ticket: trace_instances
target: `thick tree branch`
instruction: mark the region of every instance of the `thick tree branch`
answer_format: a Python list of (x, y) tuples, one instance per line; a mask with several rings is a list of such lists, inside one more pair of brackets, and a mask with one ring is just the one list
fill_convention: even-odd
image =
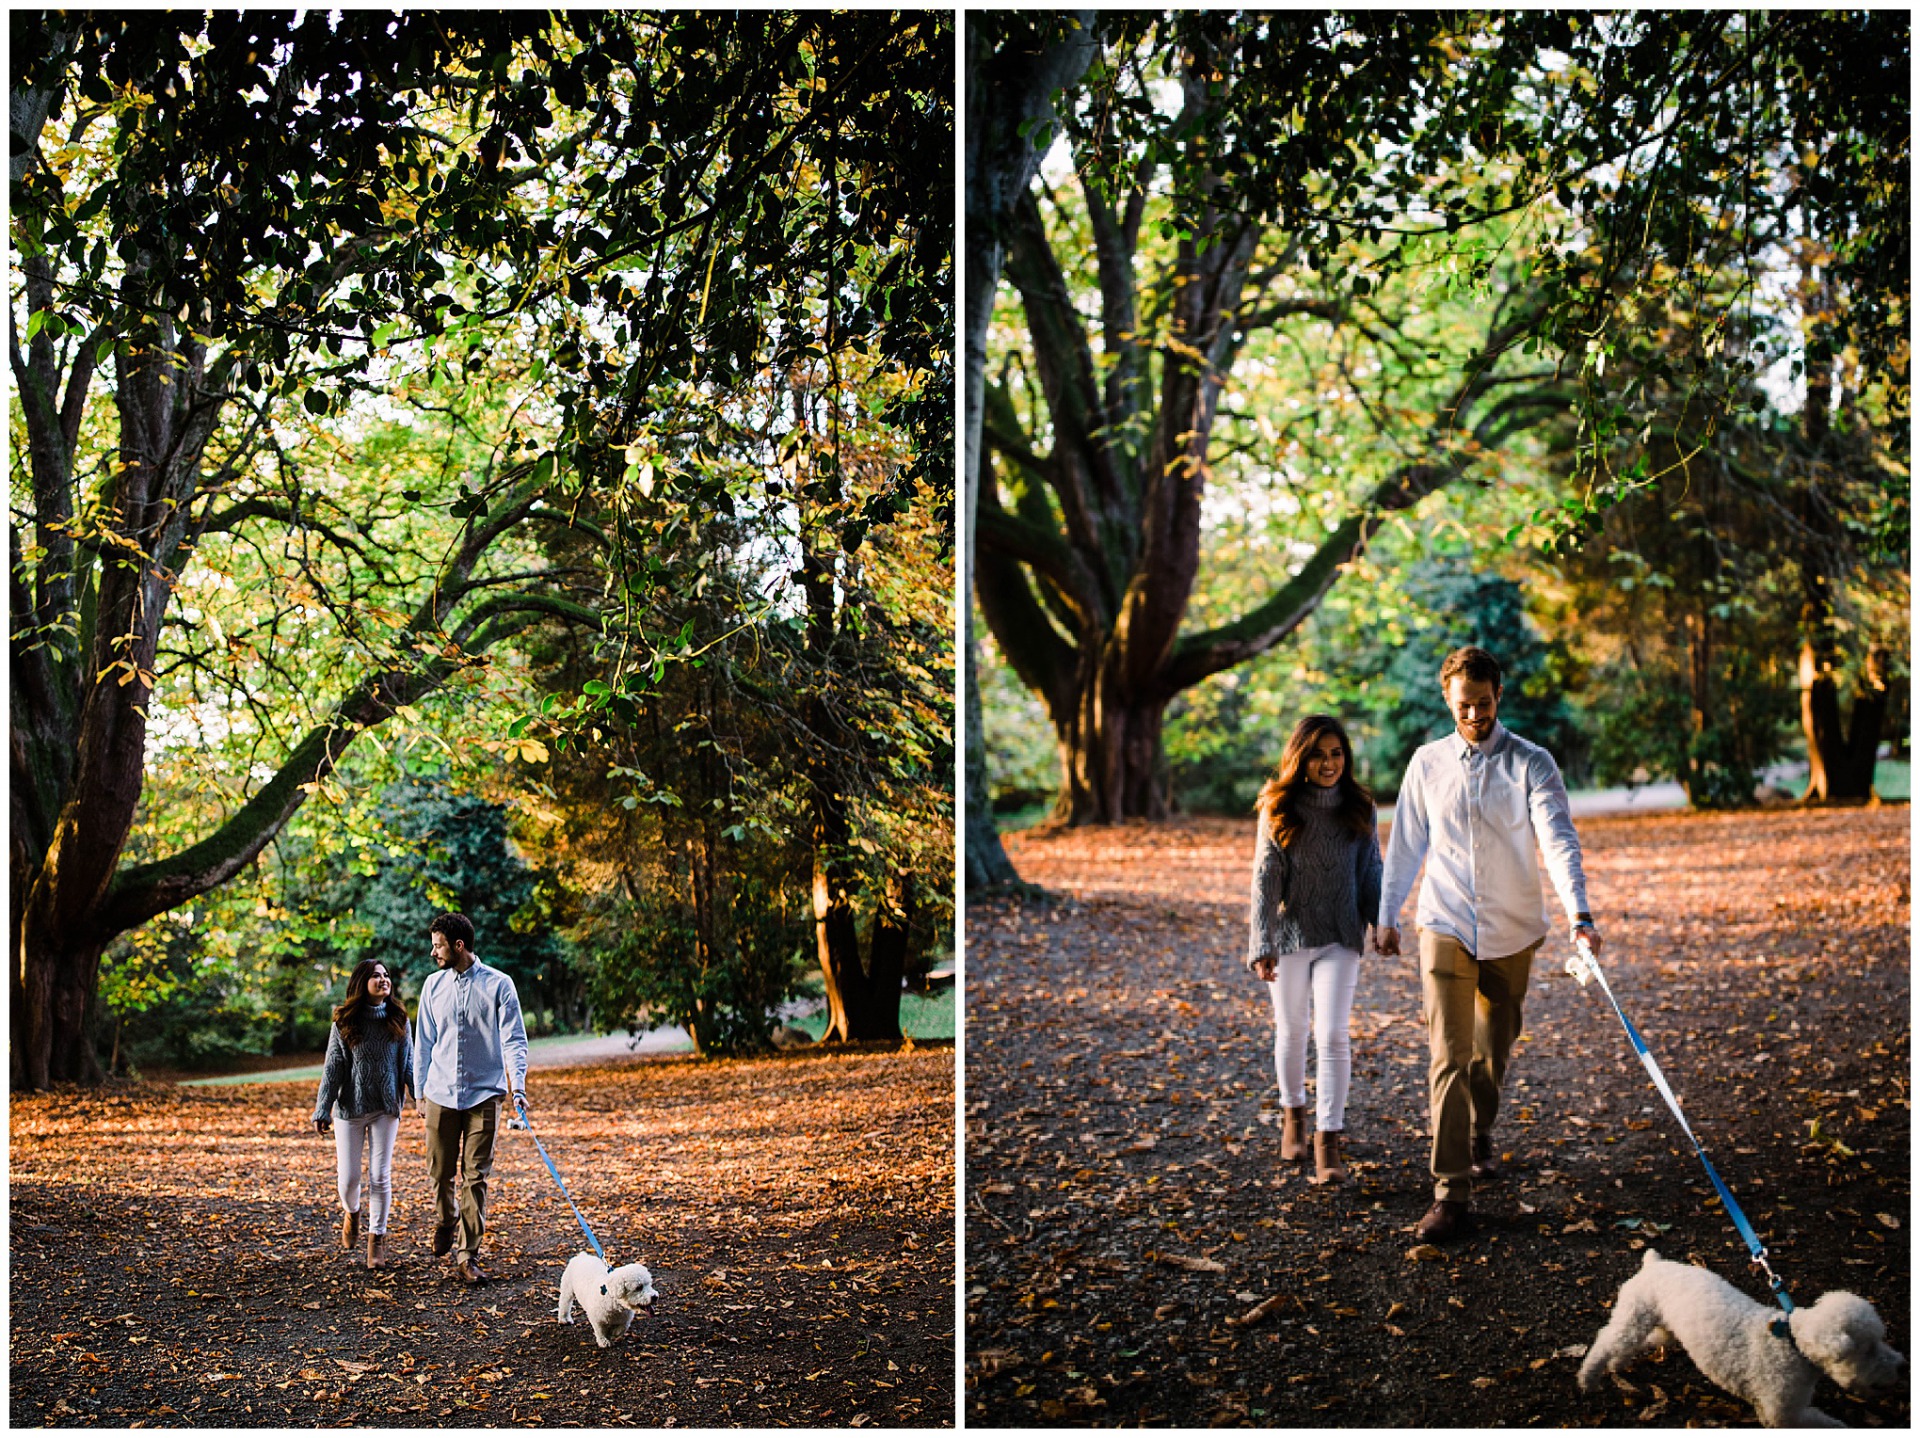
[(1096, 626), (1102, 613), (1094, 577), (1074, 550), (1057, 535), (1006, 511), (984, 491), (976, 515), (976, 541), (982, 553), (990, 553), (999, 559), (1025, 564), (1056, 586), (1071, 609), (1076, 631), (1085, 635)]
[(1054, 430), (1054, 487), (1071, 542), (1088, 554), (1102, 555), (1111, 571), (1112, 588), (1119, 590), (1131, 565), (1131, 516), (1123, 497), (1129, 488), (1115, 470), (1116, 454), (1108, 439), (1112, 417), (1105, 412), (1084, 327), (1046, 234), (1037, 201), (1028, 193), (1014, 209), (1006, 270), (1009, 279), (1020, 293), (1033, 346), (1035, 364)]

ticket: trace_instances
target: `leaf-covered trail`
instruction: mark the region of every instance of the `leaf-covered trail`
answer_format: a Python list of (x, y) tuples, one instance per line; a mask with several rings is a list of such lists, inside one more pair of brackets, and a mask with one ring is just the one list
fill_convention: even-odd
[(396, 1156), (393, 1245), (404, 1266), (374, 1275), (338, 1247), (332, 1140), (311, 1130), (312, 1084), (16, 1096), (11, 1115), (10, 1419), (13, 1426), (540, 1426), (947, 1425), (953, 1416), (953, 1051), (924, 1048), (909, 1053), (825, 1052), (714, 1064), (676, 1058), (537, 1073), (530, 1086), (537, 1129), (613, 1263), (646, 1262), (662, 1298), (613, 1348), (597, 1349), (588, 1326), (553, 1321), (559, 1273), (586, 1242), (527, 1136), (501, 1130), (482, 1259), (494, 1281), (468, 1291), (428, 1249), (433, 1220), (419, 1116), (405, 1115)]
[[(1424, 1034), (1411, 962), (1368, 957), (1355, 1001), (1353, 1089), (1347, 1112), (1355, 1179), (1327, 1193), (1278, 1160), (1269, 1001), (1243, 967), (1251, 821), (1190, 821), (1173, 825), (1017, 835), (1009, 847), (1023, 877), (1055, 892), (1052, 902), (972, 901), (968, 912), (967, 1421), (980, 1424), (1502, 1425), (1751, 1424), (1752, 1414), (1721, 1394), (1675, 1349), (1589, 1396), (1574, 1387), (1576, 1364), (1649, 1240), (1668, 1257), (1703, 1263), (1760, 1297), (1744, 1248), (1598, 992), (1564, 976), (1565, 942), (1552, 938), (1538, 960), (1499, 1133), (1510, 1173), (1475, 1203), (1481, 1233), (1444, 1251), (1418, 1247), (1411, 1228), (1428, 1203)], [(1607, 973), (1800, 1302), (1842, 1287), (1872, 1299), (1904, 1352), (1910, 1299), (1909, 809), (1582, 820), (1591, 894), (1607, 935)], [(1906, 1424), (1905, 1401), (1856, 1402), (1823, 1380), (1815, 1402), (1853, 1425)]]

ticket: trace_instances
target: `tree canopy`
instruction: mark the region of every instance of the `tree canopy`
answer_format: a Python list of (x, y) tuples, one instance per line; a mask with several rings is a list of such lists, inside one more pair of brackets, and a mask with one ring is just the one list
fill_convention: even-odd
[[(833, 541), (827, 575), (918, 506), (949, 524), (951, 17), (933, 16), (348, 13), (13, 15), (12, 326), (18, 510), (13, 535), (15, 1081), (85, 1076), (97, 957), (112, 936), (229, 881), (334, 774), (354, 740), (451, 684), (471, 698), (488, 689), (508, 641), (550, 621), (599, 636), (597, 685), (568, 711), (585, 720), (617, 696), (636, 704), (695, 648), (650, 602), (662, 549), (706, 516), (736, 511), (748, 494), (775, 531), (799, 505)], [(817, 471), (832, 472), (843, 430), (877, 427), (903, 436), (876, 482), (774, 500), (754, 465), (789, 429), (761, 407), (755, 432), (730, 396), (770, 375), (818, 365), (844, 421), (815, 442)], [(219, 743), (252, 745), (246, 764), (228, 767), (213, 827), (126, 863), (159, 716), (216, 708)], [(670, 488), (688, 513), (659, 522), (636, 511)], [(776, 572), (786, 554), (774, 533), (754, 563)]]
[[(1258, 18), (1213, 13), (1100, 17), (1101, 56), (1062, 99), (1056, 162), (1021, 197), (1011, 221), (1006, 275), (1014, 292), (988, 360), (974, 591), (1000, 652), (1047, 707), (1061, 758), (1060, 815), (1079, 822), (1159, 815), (1169, 802), (1161, 726), (1172, 699), (1292, 635), (1398, 514), (1418, 513), (1435, 492), (1468, 479), (1536, 494), (1501, 537), (1546, 559), (1576, 552), (1615, 506), (1716, 447), (1733, 417), (1769, 405), (1768, 390), (1822, 394), (1805, 380), (1847, 355), (1864, 423), (1894, 425), (1906, 409), (1905, 20), (1892, 15), (1299, 14)], [(1210, 603), (1204, 537), (1227, 511), (1266, 515), (1268, 578)], [(1808, 267), (1828, 301), (1803, 327), (1779, 324), (1787, 280)], [(1518, 482), (1551, 454), (1559, 484), (1547, 494)], [(1655, 444), (1663, 420), (1684, 420), (1688, 447)]]

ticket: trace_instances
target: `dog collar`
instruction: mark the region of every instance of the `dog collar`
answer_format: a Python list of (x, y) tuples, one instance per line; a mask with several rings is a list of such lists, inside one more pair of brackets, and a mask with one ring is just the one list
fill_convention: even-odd
[(1797, 1352), (1797, 1345), (1793, 1338), (1789, 1321), (1784, 1314), (1771, 1320), (1768, 1326), (1771, 1334), (1785, 1342)]

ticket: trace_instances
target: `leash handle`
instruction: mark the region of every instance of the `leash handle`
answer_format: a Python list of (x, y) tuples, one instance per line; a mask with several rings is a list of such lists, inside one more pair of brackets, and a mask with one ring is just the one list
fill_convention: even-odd
[(1713, 1165), (1703, 1144), (1691, 1129), (1672, 1090), (1646, 1042), (1625, 1013), (1599, 965), (1598, 958), (1588, 939), (1582, 934), (1576, 940), (1577, 954), (1566, 962), (1567, 972), (1583, 986), (1590, 980), (1596, 980), (1621, 1023), (1640, 1062), (1693, 1147), (1734, 1226), (1750, 1250), (1753, 1264), (1765, 1273), (1771, 1293), (1786, 1314), (1793, 1313), (1794, 1307), (1782, 1279), (1775, 1275), (1766, 1261), (1768, 1253), (1737, 1201)]

